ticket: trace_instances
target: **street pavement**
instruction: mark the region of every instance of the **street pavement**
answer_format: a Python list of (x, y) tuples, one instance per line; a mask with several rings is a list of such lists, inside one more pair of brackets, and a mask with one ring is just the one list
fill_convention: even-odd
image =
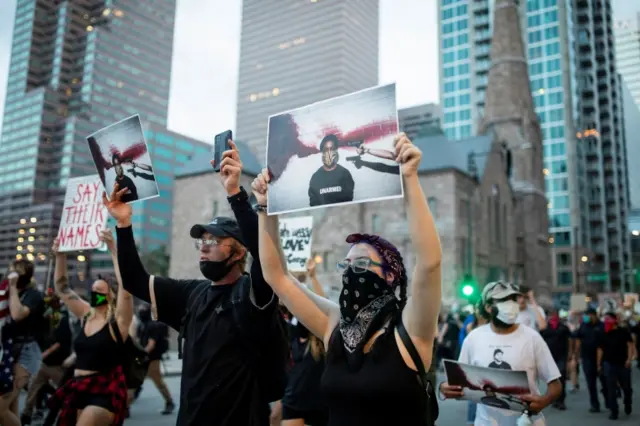
[[(568, 393), (566, 402), (568, 409), (563, 412), (550, 407), (545, 410), (548, 425), (577, 426), (600, 426), (605, 425), (636, 426), (640, 425), (640, 370), (633, 368), (633, 382), (635, 390), (633, 398), (634, 412), (628, 417), (622, 414), (619, 420), (614, 422), (608, 420), (608, 412), (604, 411), (598, 414), (592, 414), (588, 413), (589, 406), (588, 395), (584, 381), (581, 382), (581, 389), (575, 393)], [(163, 400), (153, 383), (147, 380), (140, 396), (131, 409), (131, 417), (125, 421), (125, 425), (130, 426), (140, 425), (171, 426), (175, 425), (177, 413), (169, 416), (164, 416), (160, 414), (164, 404)], [(444, 426), (465, 426), (467, 406), (466, 402), (454, 401), (440, 401), (440, 416), (437, 423)], [(166, 377), (167, 384), (177, 403), (179, 393), (180, 376), (175, 376)]]

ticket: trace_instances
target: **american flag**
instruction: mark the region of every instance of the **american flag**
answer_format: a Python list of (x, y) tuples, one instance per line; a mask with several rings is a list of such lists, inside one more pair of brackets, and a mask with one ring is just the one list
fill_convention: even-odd
[(0, 330), (6, 323), (10, 316), (9, 303), (9, 297), (10, 293), (9, 284), (8, 280), (3, 280), (0, 284)]

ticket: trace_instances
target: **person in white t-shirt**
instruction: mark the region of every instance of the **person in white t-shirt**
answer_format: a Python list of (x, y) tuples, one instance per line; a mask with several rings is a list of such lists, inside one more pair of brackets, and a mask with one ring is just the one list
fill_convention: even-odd
[[(485, 367), (493, 367), (518, 371), (526, 371), (531, 394), (518, 397), (527, 403), (531, 414), (530, 420), (534, 426), (546, 426), (545, 420), (541, 411), (556, 400), (561, 393), (560, 373), (547, 345), (538, 332), (532, 328), (515, 323), (519, 310), (517, 298), (522, 295), (517, 285), (498, 281), (488, 284), (483, 291), (482, 297), (483, 307), (491, 319), (490, 323), (473, 330), (464, 341), (458, 361), (462, 363)], [(474, 426), (515, 426), (522, 413), (494, 407), (479, 403)], [(465, 394), (461, 386), (452, 386), (442, 382), (440, 392), (447, 398), (459, 399)], [(547, 391), (545, 395), (540, 394), (537, 384), (540, 379), (547, 383)]]
[(518, 314), (516, 321), (517, 324), (523, 324), (528, 326), (539, 332), (547, 328), (547, 321), (545, 313), (542, 307), (537, 304), (533, 291), (523, 286), (520, 289), (521, 294), (518, 298), (517, 302), (518, 302), (520, 311)]

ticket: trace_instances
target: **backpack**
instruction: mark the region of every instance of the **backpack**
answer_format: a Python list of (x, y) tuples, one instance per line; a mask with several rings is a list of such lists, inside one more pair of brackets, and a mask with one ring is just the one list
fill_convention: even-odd
[[(252, 315), (251, 288), (251, 278), (245, 274), (240, 280), (233, 285), (230, 297), (215, 309), (217, 313), (231, 308), (234, 324), (241, 338), (239, 339), (244, 347), (242, 353), (248, 357), (247, 361), (258, 377), (258, 383), (263, 399), (267, 402), (273, 402), (281, 399), (287, 384), (287, 370), (290, 358), (290, 351), (286, 321), (277, 308), (269, 307), (272, 312), (266, 323), (260, 322), (260, 330), (256, 330), (256, 324), (250, 320)], [(179, 358), (182, 359), (182, 342), (191, 317), (191, 313), (196, 310), (197, 305), (210, 284), (207, 283), (194, 290), (189, 297), (184, 315), (182, 319), (178, 340)], [(276, 296), (270, 303), (278, 304)]]
[(427, 409), (425, 412), (425, 426), (434, 426), (439, 414), (439, 407), (434, 385), (436, 378), (433, 361), (428, 373), (425, 370), (424, 365), (401, 319), (399, 320), (397, 326), (398, 333), (404, 345), (418, 370), (418, 378), (422, 387), (425, 389), (427, 397)]

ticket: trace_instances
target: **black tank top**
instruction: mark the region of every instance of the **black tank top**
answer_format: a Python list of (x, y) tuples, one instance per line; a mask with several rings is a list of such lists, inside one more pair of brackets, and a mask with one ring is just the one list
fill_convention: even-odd
[(393, 330), (394, 326), (390, 325), (385, 332), (376, 339), (370, 352), (365, 355), (361, 368), (355, 372), (350, 371), (345, 357), (339, 353), (331, 355), (331, 351), (345, 349), (339, 347), (335, 335), (340, 332), (337, 326), (330, 339), (328, 361), (321, 382), (321, 388), (328, 406), (330, 417), (329, 426), (385, 426), (402, 424), (404, 426), (423, 426), (425, 422), (425, 414), (427, 407), (426, 391), (419, 384), (416, 371), (411, 370), (406, 364), (398, 349)]
[(292, 341), (291, 348), (292, 356), (294, 364), (289, 373), (286, 390), (282, 399), (282, 404), (290, 408), (300, 411), (307, 411), (324, 410), (326, 405), (322, 399), (320, 393), (320, 382), (325, 366), (325, 361), (324, 354), (317, 360), (314, 359), (309, 347), (309, 341), (301, 342), (297, 338)]
[(77, 337), (74, 343), (74, 348), (76, 355), (76, 363), (75, 368), (83, 370), (103, 372), (109, 371), (121, 364), (122, 350), (111, 334), (109, 324), (113, 327), (113, 332), (119, 332), (117, 324), (114, 320), (110, 320), (101, 330), (91, 336), (87, 336), (84, 327)]

